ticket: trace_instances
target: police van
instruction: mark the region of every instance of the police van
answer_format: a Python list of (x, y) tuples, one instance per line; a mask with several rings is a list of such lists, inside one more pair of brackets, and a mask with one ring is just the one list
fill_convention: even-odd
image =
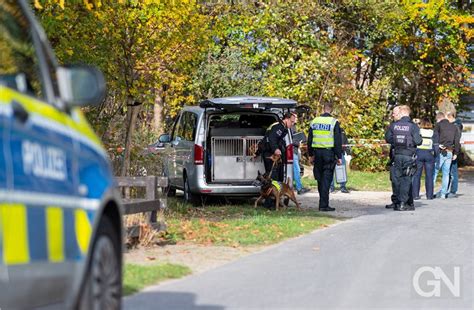
[(120, 309), (121, 298), (122, 230), (120, 201), (114, 190), (114, 180), (106, 153), (79, 108), (87, 104), (98, 104), (103, 100), (105, 93), (105, 84), (102, 74), (96, 69), (86, 66), (59, 66), (44, 33), (25, 0), (0, 0), (0, 284), (0, 309), (32, 308), (53, 305), (61, 309), (77, 308), (90, 309)]

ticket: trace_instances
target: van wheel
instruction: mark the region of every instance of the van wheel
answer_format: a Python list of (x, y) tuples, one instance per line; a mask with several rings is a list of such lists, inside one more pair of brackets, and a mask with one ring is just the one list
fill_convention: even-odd
[(119, 247), (120, 238), (117, 234), (110, 220), (105, 216), (99, 224), (97, 234), (94, 240), (89, 264), (85, 278), (78, 309), (121, 309), (122, 277), (122, 272), (120, 246)]
[(200, 202), (199, 195), (193, 194), (190, 189), (189, 182), (186, 176), (184, 178), (184, 198), (185, 202), (190, 203), (194, 205), (196, 205)]

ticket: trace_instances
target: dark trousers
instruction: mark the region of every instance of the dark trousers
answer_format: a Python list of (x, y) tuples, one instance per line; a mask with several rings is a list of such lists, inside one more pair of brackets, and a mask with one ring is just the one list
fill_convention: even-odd
[(266, 174), (271, 176), (271, 179), (281, 182), (283, 182), (284, 174), (284, 165), (281, 163), (285, 162), (283, 157), (282, 156), (282, 162), (280, 163), (273, 166), (273, 162), (269, 157), (273, 154), (271, 153), (263, 153), (263, 160)]
[(413, 178), (413, 194), (416, 198), (420, 196), (420, 186), (422, 173), (424, 166), (425, 172), (425, 183), (426, 195), (428, 199), (433, 199), (433, 190), (434, 186), (433, 182), (434, 168), (435, 158), (433, 154), (432, 154), (430, 150), (417, 150), (417, 157), (416, 161), (417, 165), (417, 169), (416, 173)]
[[(395, 185), (394, 187), (395, 182), (393, 180), (394, 173), (395, 169), (395, 166), (392, 162), (392, 164), (390, 167), (390, 179), (392, 187), (392, 189), (391, 202), (394, 204), (400, 204), (400, 202), (399, 202), (396, 194), (395, 193)], [(409, 197), (407, 203), (411, 205), (414, 203), (412, 186), (411, 188), (410, 186), (409, 195)]]
[(393, 180), (394, 192), (397, 198), (398, 203), (406, 203), (410, 204), (412, 193), (412, 177), (405, 174), (406, 168), (413, 164), (414, 159), (410, 156), (404, 155), (394, 155), (394, 169)]
[(393, 162), (390, 166), (390, 178), (392, 190), (391, 200), (393, 204), (399, 204), (397, 197), (395, 193), (395, 188), (394, 184), (395, 184), (393, 179), (395, 167), (394, 163)]
[(329, 207), (329, 193), (330, 185), (332, 181), (334, 171), (336, 163), (335, 155), (332, 149), (315, 149), (314, 154), (314, 165), (313, 172), (314, 176), (317, 181), (318, 185), (319, 198), (319, 208), (325, 208)]

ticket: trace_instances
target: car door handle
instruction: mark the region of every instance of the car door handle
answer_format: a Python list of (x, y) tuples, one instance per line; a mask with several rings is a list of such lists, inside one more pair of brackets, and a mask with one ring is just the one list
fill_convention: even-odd
[(11, 104), (12, 104), (13, 116), (17, 119), (22, 123), (24, 123), (28, 120), (29, 116), (29, 115), (28, 111), (24, 108), (22, 104), (15, 100), (13, 100)]

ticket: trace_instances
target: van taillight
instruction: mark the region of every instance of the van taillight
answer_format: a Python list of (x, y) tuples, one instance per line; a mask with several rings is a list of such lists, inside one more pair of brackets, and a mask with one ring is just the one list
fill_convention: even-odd
[(286, 156), (287, 162), (288, 164), (292, 164), (293, 162), (293, 146), (291, 143), (290, 145), (286, 147)]
[(202, 165), (204, 162), (204, 150), (202, 146), (195, 144), (194, 147), (194, 164), (197, 165)]

